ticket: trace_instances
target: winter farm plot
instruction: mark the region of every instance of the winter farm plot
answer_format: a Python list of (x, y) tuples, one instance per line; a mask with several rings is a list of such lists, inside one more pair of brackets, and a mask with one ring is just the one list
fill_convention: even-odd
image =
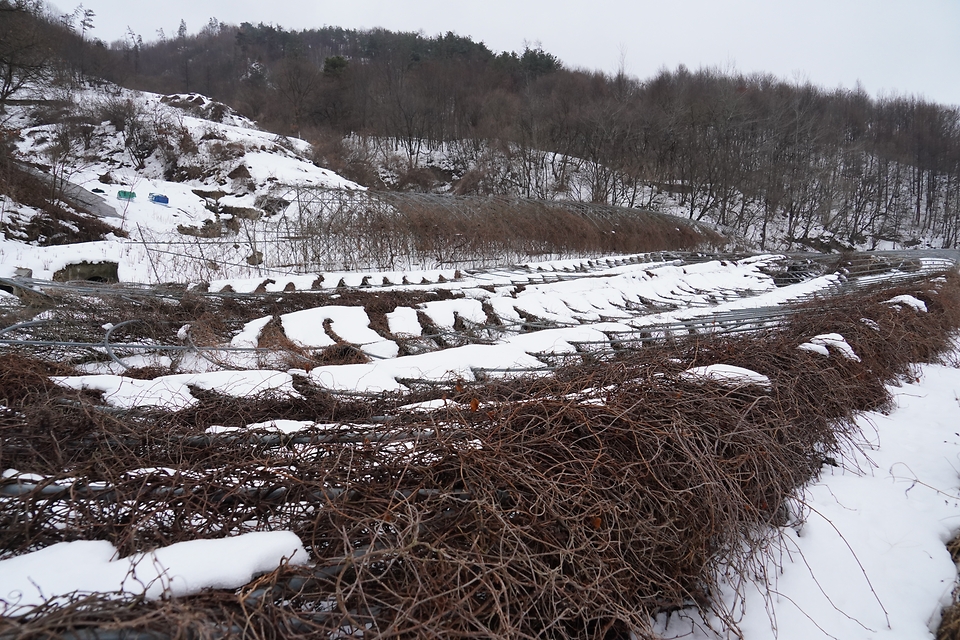
[[(870, 255), (816, 260), (766, 256), (668, 256), (659, 254), (548, 263), (455, 274), (409, 272), (406, 286), (357, 275), (357, 283), (296, 279), (219, 282), (201, 289), (17, 280), (21, 298), (4, 297), (0, 388), (0, 638), (468, 638), (618, 638), (774, 636), (781, 583), (796, 572), (792, 556), (822, 511), (809, 484), (821, 475), (871, 473), (861, 413), (893, 411), (893, 383), (917, 385), (918, 364), (949, 355), (960, 320), (960, 279), (948, 259)], [(867, 563), (850, 580), (850, 593), (866, 578), (887, 617), (879, 637), (924, 637), (949, 598), (955, 572), (941, 538), (933, 535), (941, 562), (930, 587), (911, 586), (913, 608), (889, 600), (886, 581)], [(831, 601), (845, 622), (876, 631), (873, 620), (850, 602)], [(935, 502), (957, 503), (955, 482), (934, 492)], [(917, 474), (911, 497), (929, 490)]]

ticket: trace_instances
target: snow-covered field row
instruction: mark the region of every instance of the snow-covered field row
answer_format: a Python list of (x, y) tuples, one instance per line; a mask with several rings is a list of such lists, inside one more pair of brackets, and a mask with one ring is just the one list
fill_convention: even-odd
[[(514, 286), (523, 271), (480, 274), (441, 286), (460, 297), (424, 302), (415, 307), (401, 306), (386, 314), (390, 334), (381, 335), (372, 329), (364, 307), (333, 304), (280, 315), (278, 319), (286, 337), (308, 354), (344, 342), (353, 345), (370, 360), (364, 364), (316, 366), (297, 370), (264, 370), (257, 365), (270, 357), (258, 351), (262, 330), (275, 317), (267, 316), (250, 321), (232, 340), (228, 347), (247, 351), (209, 351), (179, 365), (191, 372), (142, 381), (124, 377), (114, 361), (103, 364), (115, 372), (60, 378), (62, 385), (103, 391), (109, 403), (124, 407), (148, 405), (182, 407), (192, 402), (188, 387), (213, 388), (242, 397), (268, 391), (293, 393), (292, 375), (308, 376), (315, 383), (333, 390), (370, 393), (402, 390), (404, 378), (437, 381), (456, 379), (473, 380), (479, 371), (548, 369), (544, 356), (576, 353), (582, 344), (610, 343), (611, 337), (639, 334), (644, 329), (727, 312), (768, 307), (800, 299), (836, 285), (840, 277), (829, 275), (780, 288), (764, 270), (780, 261), (773, 255), (733, 262), (712, 261), (698, 264), (628, 263), (557, 282)], [(471, 343), (445, 348), (422, 336), (433, 332), (463, 334), (465, 327), (473, 329)], [(398, 342), (412, 343), (424, 352), (401, 356)], [(229, 370), (214, 371), (213, 361), (230, 365)], [(541, 330), (530, 331), (529, 321)]]
[[(202, 353), (186, 353), (177, 363), (182, 373), (143, 380), (123, 376), (122, 365), (169, 365), (171, 356), (139, 353), (122, 361), (85, 365), (90, 374), (58, 378), (60, 383), (74, 388), (102, 391), (106, 400), (117, 407), (152, 406), (183, 408), (194, 401), (189, 388), (212, 389), (241, 397), (262, 393), (294, 393), (294, 376), (302, 376), (329, 390), (363, 393), (395, 392), (405, 389), (407, 380), (434, 382), (456, 380), (471, 381), (480, 376), (525, 371), (548, 371), (556, 358), (591, 350), (605, 350), (687, 335), (754, 329), (782, 319), (781, 306), (844, 287), (841, 275), (828, 274), (778, 288), (769, 272), (782, 260), (776, 256), (762, 256), (736, 261), (712, 261), (695, 264), (655, 263), (626, 263), (555, 282), (522, 286), (513, 285), (524, 271), (479, 274), (439, 285), (459, 297), (397, 307), (386, 315), (389, 332), (383, 335), (372, 329), (364, 307), (333, 304), (249, 321), (227, 345), (206, 347)], [(290, 360), (260, 342), (265, 326), (277, 320), (286, 336), (304, 355), (301, 366), (277, 368)], [(365, 355), (366, 363), (321, 365), (311, 362), (309, 355), (343, 342)], [(914, 274), (891, 272), (873, 280)], [(189, 325), (180, 332), (188, 336)]]

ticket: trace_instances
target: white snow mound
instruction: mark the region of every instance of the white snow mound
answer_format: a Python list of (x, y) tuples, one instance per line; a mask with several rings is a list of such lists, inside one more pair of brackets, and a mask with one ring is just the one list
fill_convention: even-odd
[(926, 312), (927, 310), (926, 304), (922, 301), (911, 295), (900, 295), (884, 302), (886, 304), (896, 306), (907, 306), (912, 308), (919, 312)]
[(118, 559), (116, 548), (108, 541), (79, 541), (59, 543), (31, 553), (0, 561), (0, 615), (20, 614), (53, 600), (61, 600), (73, 594), (96, 593), (146, 597), (150, 599), (194, 594), (205, 589), (235, 589), (249, 582), (256, 574), (273, 570), (285, 562), (296, 565), (307, 564), (309, 557), (297, 535), (288, 531), (249, 533), (229, 538), (188, 541)]
[(766, 376), (749, 369), (725, 364), (717, 364), (692, 368), (685, 371), (682, 376), (689, 379), (706, 379), (733, 386), (755, 385), (769, 388), (771, 384), (770, 379)]
[(811, 341), (800, 344), (797, 349), (811, 351), (826, 356), (831, 355), (828, 347), (832, 347), (838, 351), (844, 358), (858, 362), (861, 360), (842, 335), (835, 333), (817, 335), (809, 340)]

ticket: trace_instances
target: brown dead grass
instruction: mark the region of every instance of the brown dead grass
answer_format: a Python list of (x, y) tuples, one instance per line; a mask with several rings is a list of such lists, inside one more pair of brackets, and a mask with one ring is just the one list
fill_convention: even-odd
[[(936, 640), (956, 640), (960, 639), (960, 586), (954, 588), (953, 595), (953, 603), (942, 611), (942, 617), (936, 633)], [(954, 563), (960, 567), (960, 536), (956, 536), (947, 543), (947, 548), (950, 553)]]
[(522, 262), (545, 257), (567, 258), (656, 251), (694, 251), (724, 247), (730, 241), (704, 225), (665, 214), (634, 209), (568, 201), (543, 201), (520, 198), (459, 196), (377, 191), (355, 192), (308, 188), (298, 190), (296, 197), (304, 212), (294, 231), (295, 240), (285, 242), (278, 254), (299, 256), (299, 260), (331, 269), (348, 265), (352, 269), (397, 269), (409, 264), (463, 267), (502, 264), (506, 261)]

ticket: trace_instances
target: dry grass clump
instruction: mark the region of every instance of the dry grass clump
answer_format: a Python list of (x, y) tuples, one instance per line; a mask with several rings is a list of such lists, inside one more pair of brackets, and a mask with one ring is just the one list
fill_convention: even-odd
[[(684, 607), (711, 610), (735, 625), (714, 597), (722, 572), (749, 577), (765, 553), (775, 551), (780, 527), (802, 518), (801, 488), (855, 435), (854, 411), (881, 408), (890, 400), (883, 383), (911, 373), (911, 362), (937, 358), (960, 323), (957, 276), (912, 285), (816, 301), (777, 331), (745, 337), (704, 337), (567, 364), (548, 377), (461, 382), (404, 395), (343, 399), (297, 381), (299, 397), (237, 400), (206, 391), (192, 408), (164, 415), (113, 415), (88, 398), (75, 398), (78, 407), (57, 405), (57, 388), (43, 386), (48, 421), (18, 413), (2, 420), (0, 465), (57, 478), (78, 478), (69, 491), (43, 494), (40, 488), (0, 500), (0, 549), (8, 556), (64, 539), (109, 539), (124, 553), (199, 537), (217, 537), (257, 529), (289, 529), (299, 534), (316, 563), (312, 567), (280, 568), (236, 593), (216, 592), (152, 603), (86, 601), (0, 622), (0, 638), (37, 638), (92, 629), (135, 630), (163, 637), (326, 637), (362, 631), (364, 637), (535, 638), (651, 638), (650, 616)], [(745, 366), (770, 377), (770, 385), (730, 386), (683, 375), (689, 367), (718, 363)], [(202, 433), (211, 424), (238, 426), (281, 418), (337, 424), (292, 434), (233, 432), (214, 437)], [(816, 334), (841, 332), (862, 360), (828, 357), (795, 348)], [(67, 409), (88, 415), (88, 427), (50, 438), (45, 431), (63, 429)], [(882, 304), (891, 296), (908, 293), (926, 301), (928, 313)], [(32, 437), (69, 453), (51, 458), (15, 445)], [(427, 412), (402, 409), (408, 402), (445, 397), (445, 407)], [(18, 398), (17, 412), (30, 403), (15, 385), (0, 395)], [(176, 471), (130, 472), (163, 466)]]
[(286, 336), (279, 318), (274, 316), (262, 329), (258, 338), (257, 345), (270, 351), (258, 357), (259, 365), (264, 368), (276, 367), (284, 370), (293, 369), (310, 369), (315, 362), (308, 349), (297, 344)]
[(957, 601), (957, 596), (955, 593), (954, 598), (954, 604), (947, 608), (943, 611), (942, 618), (936, 633), (936, 640), (955, 640), (960, 637), (960, 602)]
[[(943, 610), (941, 620), (936, 633), (936, 640), (960, 640), (960, 587), (955, 587), (953, 594), (953, 603)], [(960, 566), (960, 536), (956, 536), (947, 543), (947, 548), (950, 553), (954, 563)]]
[[(534, 256), (541, 254), (573, 255), (627, 253), (668, 250), (692, 250), (712, 246), (721, 246), (726, 242), (721, 236), (705, 227), (653, 212), (592, 204), (553, 202), (511, 198), (433, 197), (420, 194), (384, 194), (377, 195), (393, 205), (399, 215), (390, 215), (392, 232), (414, 239), (415, 255), (447, 256), (455, 251), (465, 256), (492, 256), (504, 253)], [(364, 219), (362, 224), (382, 225), (382, 220), (371, 221)]]
[(531, 260), (544, 256), (567, 258), (653, 251), (693, 251), (726, 246), (729, 240), (704, 225), (657, 212), (572, 201), (543, 201), (524, 198), (439, 195), (377, 191), (353, 192), (308, 187), (297, 190), (296, 199), (302, 213), (290, 231), (284, 228), (282, 241), (268, 247), (271, 261), (288, 265), (293, 257), (323, 271), (348, 267), (355, 270), (376, 269), (392, 270), (411, 265), (476, 267)]
[(96, 401), (96, 394), (78, 392), (55, 385), (49, 376), (64, 373), (59, 366), (37, 360), (15, 352), (0, 354), (0, 468), (19, 468), (23, 466), (62, 470), (70, 466), (86, 455), (77, 444), (86, 440), (91, 446), (98, 430), (106, 423), (113, 424), (123, 431), (128, 428), (107, 415), (90, 411), (91, 405)]

